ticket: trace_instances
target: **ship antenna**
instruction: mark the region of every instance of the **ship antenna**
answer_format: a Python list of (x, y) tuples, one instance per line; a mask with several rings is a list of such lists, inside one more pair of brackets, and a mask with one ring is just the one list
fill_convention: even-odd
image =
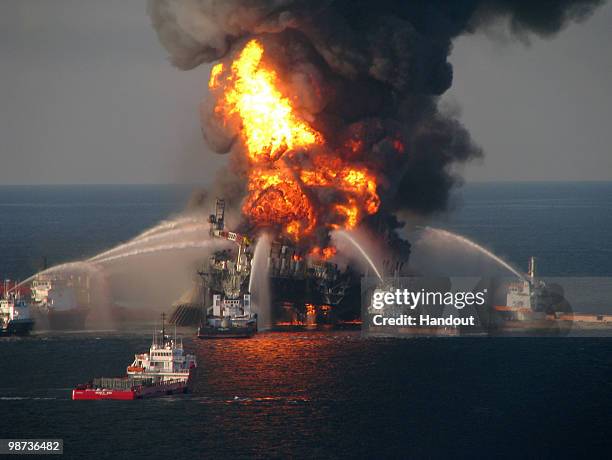
[(4, 282), (4, 290), (3, 294), (5, 299), (9, 299), (10, 297), (9, 295), (13, 289), (9, 286), (11, 286), (11, 280), (9, 279), (5, 279)]

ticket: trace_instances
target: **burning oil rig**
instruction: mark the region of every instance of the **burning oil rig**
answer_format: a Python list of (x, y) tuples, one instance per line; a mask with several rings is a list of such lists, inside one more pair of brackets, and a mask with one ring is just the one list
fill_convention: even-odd
[(225, 229), (225, 201), (217, 198), (215, 212), (209, 218), (211, 237), (225, 240), (235, 244), (235, 249), (226, 249), (214, 251), (198, 274), (197, 286), (193, 289), (190, 299), (175, 305), (171, 319), (172, 323), (183, 326), (199, 324), (198, 336), (202, 338), (225, 337), (246, 337), (256, 332), (258, 311), (269, 308), (270, 314), (268, 327), (314, 325), (356, 320), (359, 315), (359, 273), (348, 267), (342, 269), (336, 264), (315, 255), (307, 254), (288, 241), (277, 239), (271, 243), (264, 269), (269, 280), (270, 296), (266, 301), (267, 305), (254, 305), (251, 299), (250, 280), (253, 269), (253, 242), (248, 236)]
[(359, 285), (360, 275), (349, 267), (342, 269), (336, 264), (324, 259), (311, 255), (306, 255), (288, 241), (273, 241), (268, 259), (268, 268), (270, 280), (272, 311), (273, 322), (278, 326), (328, 324), (357, 319), (359, 315)]

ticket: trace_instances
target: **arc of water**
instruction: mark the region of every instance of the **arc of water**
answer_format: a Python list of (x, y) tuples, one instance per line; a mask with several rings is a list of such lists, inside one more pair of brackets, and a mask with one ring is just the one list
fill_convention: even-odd
[(199, 248), (206, 248), (212, 246), (215, 241), (213, 240), (209, 240), (205, 241), (195, 241), (176, 244), (161, 245), (148, 248), (144, 248), (125, 253), (115, 255), (96, 260), (96, 264), (103, 264), (120, 259), (164, 251), (168, 251), (188, 249)]
[(150, 236), (154, 234), (162, 233), (166, 231), (173, 230), (182, 225), (191, 223), (196, 224), (207, 224), (208, 222), (206, 219), (198, 216), (184, 216), (182, 217), (178, 217), (172, 220), (163, 220), (153, 227), (149, 229), (144, 231), (140, 234), (133, 238), (132, 241), (138, 240)]
[(166, 238), (176, 238), (182, 235), (202, 230), (206, 226), (201, 223), (196, 224), (192, 224), (185, 228), (171, 229), (144, 237), (141, 236), (119, 245), (106, 251), (100, 253), (88, 259), (88, 261), (93, 262), (107, 257), (111, 255), (120, 253), (136, 246), (144, 245), (159, 240)]
[(23, 280), (12, 288), (14, 289), (30, 282), (34, 280), (38, 276), (44, 274), (48, 274), (63, 270), (80, 270), (85, 271), (96, 274), (101, 272), (101, 268), (94, 264), (90, 263), (86, 261), (79, 261), (75, 262), (70, 262), (54, 266), (37, 273)]
[(513, 267), (507, 262), (501, 258), (485, 248), (471, 240), (465, 237), (446, 230), (441, 229), (428, 226), (423, 227), (419, 227), (447, 238), (453, 239), (481, 252), (496, 262), (500, 265), (508, 270), (521, 279), (526, 281), (526, 276), (522, 273)]
[[(85, 261), (70, 262), (54, 266), (30, 276), (14, 286), (13, 289), (20, 287), (34, 280), (37, 276), (63, 270), (77, 269), (96, 270), (102, 270), (96, 265), (105, 263), (125, 257), (130, 257), (138, 255), (161, 251), (177, 250), (190, 248), (207, 247), (210, 241), (201, 242), (188, 242), (181, 244), (164, 245), (128, 252), (121, 252), (136, 246), (167, 237), (174, 236), (178, 233), (186, 233), (197, 230), (205, 225), (206, 221), (200, 217), (186, 216), (171, 220), (162, 221), (157, 225), (142, 233), (126, 243), (122, 244), (96, 255)], [(192, 229), (176, 228), (185, 224), (191, 224)]]
[(370, 257), (367, 253), (352, 236), (343, 230), (339, 230), (334, 232), (334, 234), (342, 237), (349, 241), (360, 253), (362, 256), (372, 268), (375, 273), (381, 282), (383, 279), (380, 272)]

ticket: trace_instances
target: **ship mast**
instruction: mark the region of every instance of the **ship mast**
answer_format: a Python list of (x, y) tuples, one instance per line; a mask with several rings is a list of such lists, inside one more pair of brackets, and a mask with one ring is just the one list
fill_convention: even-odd
[(535, 279), (536, 273), (536, 258), (533, 256), (531, 256), (529, 262), (528, 273), (528, 277), (529, 277), (532, 284), (533, 284)]
[(162, 324), (162, 345), (164, 348), (166, 344), (165, 325), (166, 314), (164, 313), (161, 314)]

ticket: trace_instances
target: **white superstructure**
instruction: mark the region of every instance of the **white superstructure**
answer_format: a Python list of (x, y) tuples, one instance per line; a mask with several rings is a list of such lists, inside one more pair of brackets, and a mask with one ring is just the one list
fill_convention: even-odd
[(26, 320), (31, 320), (28, 303), (17, 294), (10, 294), (0, 300), (0, 318), (7, 320), (5, 321)]
[(149, 353), (136, 354), (133, 363), (127, 369), (127, 374), (144, 378), (153, 378), (157, 381), (182, 380), (180, 379), (188, 380), (191, 374), (191, 370), (197, 367), (196, 357), (192, 354), (185, 354), (184, 351), (182, 341), (177, 341), (176, 337), (171, 339), (165, 335), (165, 331), (162, 330), (161, 342), (155, 335)]
[(30, 315), (30, 310), (27, 301), (23, 298), (18, 290), (14, 289), (9, 289), (9, 281), (7, 280), (4, 284), (3, 296), (0, 300), (0, 334), (9, 333), (22, 334), (26, 334), (32, 329), (34, 322)]
[(526, 280), (522, 280), (510, 283), (509, 283), (507, 287), (506, 305), (513, 308), (525, 308), (532, 309), (532, 300), (531, 283)]
[(77, 298), (74, 287), (69, 285), (67, 281), (57, 278), (43, 277), (39, 277), (32, 282), (31, 289), (33, 302), (38, 306), (58, 311), (65, 311), (77, 308), (78, 304)]

